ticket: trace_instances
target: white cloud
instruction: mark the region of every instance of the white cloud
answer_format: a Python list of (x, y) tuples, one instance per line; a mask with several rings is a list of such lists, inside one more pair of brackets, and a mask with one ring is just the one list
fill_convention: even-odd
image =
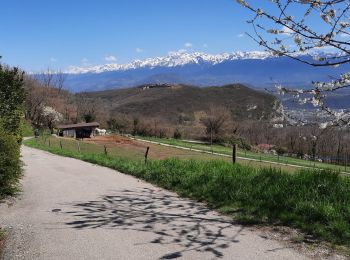
[(183, 45), (187, 48), (192, 48), (193, 46), (193, 44), (189, 42), (188, 42)]
[(245, 36), (245, 34), (243, 33), (241, 33), (236, 36), (239, 38), (241, 38)]
[(53, 57), (52, 57), (48, 60), (51, 60), (49, 61), (53, 63), (58, 61), (57, 60), (57, 59)]
[(185, 49), (180, 49), (176, 51), (170, 51), (169, 50), (168, 55), (180, 54), (178, 53), (182, 54), (180, 53), (185, 53), (188, 51)]
[(105, 56), (104, 60), (105, 58), (105, 61), (110, 62), (115, 62), (117, 60), (115, 56), (111, 55), (107, 55), (109, 56)]
[(340, 37), (345, 38), (349, 38), (350, 36), (350, 35), (346, 33), (342, 33), (341, 32)]
[(281, 30), (282, 31), (284, 32), (281, 34), (289, 35), (295, 32), (289, 28), (285, 26), (283, 26)]
[(143, 49), (138, 47), (138, 48), (135, 49), (137, 53), (142, 53), (144, 50)]
[(83, 58), (82, 60), (81, 58), (81, 62), (83, 66), (89, 66), (90, 64), (88, 59), (87, 58)]

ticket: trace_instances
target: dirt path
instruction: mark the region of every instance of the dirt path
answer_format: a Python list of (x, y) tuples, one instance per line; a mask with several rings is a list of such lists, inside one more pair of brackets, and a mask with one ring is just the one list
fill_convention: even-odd
[(58, 156), (34, 149), (23, 147), (22, 153), (25, 166), (25, 176), (23, 180), (23, 193), (16, 202), (9, 206), (5, 204), (0, 205), (0, 222), (9, 232), (4, 259), (173, 259), (177, 258), (190, 259), (306, 259), (306, 257), (276, 241), (268, 239), (259, 233), (234, 224), (229, 219), (210, 210), (201, 204), (180, 198), (173, 193), (166, 191), (127, 175), (108, 169), (77, 160)]

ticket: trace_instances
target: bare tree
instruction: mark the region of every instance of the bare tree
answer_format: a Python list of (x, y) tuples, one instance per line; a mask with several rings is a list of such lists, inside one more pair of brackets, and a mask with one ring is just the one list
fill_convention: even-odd
[(31, 121), (34, 126), (39, 127), (42, 123), (42, 110), (44, 106), (48, 103), (48, 96), (46, 92), (45, 88), (42, 87), (39, 82), (32, 77), (31, 77), (26, 76), (24, 83), (26, 94), (26, 99), (25, 103), (26, 107), (25, 114), (25, 118), (30, 121)]
[(48, 87), (52, 87), (57, 89), (58, 90), (58, 94), (60, 93), (64, 86), (64, 83), (66, 79), (66, 74), (64, 74), (61, 70), (57, 71), (54, 71), (49, 68), (47, 68), (46, 71), (43, 71), (35, 75), (35, 79), (40, 82), (43, 86)]
[(77, 111), (76, 119), (78, 122), (80, 118), (85, 120), (85, 122), (91, 122), (95, 120), (96, 116), (97, 105), (96, 102), (87, 96), (86, 93), (79, 93), (75, 95), (76, 99)]
[[(286, 56), (306, 64), (317, 67), (332, 66), (338, 66), (350, 62), (350, 24), (349, 20), (350, 8), (350, 2), (347, 0), (286, 0), (260, 1), (258, 3), (269, 5), (268, 12), (259, 7), (251, 5), (250, 0), (235, 0), (242, 6), (248, 9), (254, 13), (254, 17), (248, 22), (252, 24), (255, 34), (248, 34), (250, 37), (267, 50), (278, 56)], [(337, 111), (330, 108), (326, 105), (325, 100), (327, 93), (348, 87), (350, 86), (350, 72), (349, 72), (327, 82), (312, 82), (312, 86), (308, 89), (292, 89), (281, 86), (277, 86), (280, 92), (293, 95), (298, 98), (301, 103), (312, 103), (315, 107), (319, 107), (330, 119), (327, 125), (348, 125), (350, 121), (350, 111), (345, 110)], [(331, 55), (319, 55), (319, 49), (332, 49)], [(312, 59), (306, 56), (300, 54), (310, 54), (314, 58)], [(322, 26), (314, 26), (317, 23)]]
[(201, 122), (205, 127), (206, 134), (209, 139), (211, 144), (215, 141), (222, 137), (230, 123), (231, 116), (229, 111), (226, 108), (222, 107), (217, 107), (211, 106), (205, 116), (201, 118)]

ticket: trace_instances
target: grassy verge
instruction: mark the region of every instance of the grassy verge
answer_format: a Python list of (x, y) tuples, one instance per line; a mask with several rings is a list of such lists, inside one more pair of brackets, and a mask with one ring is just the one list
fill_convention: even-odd
[[(291, 157), (281, 156), (280, 157), (269, 154), (257, 153), (242, 150), (238, 150), (237, 155), (243, 158), (273, 162), (307, 167), (322, 169), (327, 169), (350, 173), (349, 167), (318, 162), (309, 161)], [(150, 141), (166, 144), (173, 145), (205, 151), (230, 155), (232, 154), (232, 150), (230, 147), (226, 147), (222, 145), (215, 144), (211, 146), (206, 144), (194, 143), (190, 143), (182, 140), (174, 139), (169, 138), (169, 139), (153, 137), (136, 137), (139, 139)]]
[(305, 170), (292, 174), (270, 168), (253, 168), (237, 164), (233, 165), (225, 161), (177, 160), (179, 159), (151, 160), (146, 165), (140, 160), (121, 157), (112, 157), (99, 153), (80, 153), (55, 147), (49, 147), (33, 140), (23, 142), (28, 146), (45, 150), (56, 154), (75, 158), (115, 169), (125, 173), (130, 174), (165, 188), (176, 192), (180, 195), (206, 202), (212, 207), (228, 214), (232, 214), (237, 220), (247, 223), (276, 223), (298, 228), (319, 238), (337, 244), (350, 246), (350, 178), (341, 176), (336, 173), (328, 171), (317, 171)]
[(34, 135), (34, 131), (32, 125), (31, 127), (30, 123), (26, 122), (23, 122), (22, 125), (22, 133), (23, 137), (29, 137)]

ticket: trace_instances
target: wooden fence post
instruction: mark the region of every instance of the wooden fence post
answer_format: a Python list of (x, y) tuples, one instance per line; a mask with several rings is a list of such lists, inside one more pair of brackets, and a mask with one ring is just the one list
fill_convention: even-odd
[(49, 139), (48, 143), (49, 147), (51, 146), (50, 139)]
[(63, 149), (62, 142), (60, 139), (60, 148)]
[(77, 142), (78, 152), (81, 153), (80, 144), (78, 140)]
[(233, 144), (232, 151), (232, 163), (235, 164), (236, 163), (237, 155), (237, 144)]
[(150, 147), (147, 147), (145, 155), (145, 165), (147, 162), (148, 156), (149, 148)]
[(347, 166), (348, 156), (346, 153), (345, 160), (345, 173), (347, 170)]
[(107, 157), (108, 154), (106, 145), (104, 145), (104, 153)]

